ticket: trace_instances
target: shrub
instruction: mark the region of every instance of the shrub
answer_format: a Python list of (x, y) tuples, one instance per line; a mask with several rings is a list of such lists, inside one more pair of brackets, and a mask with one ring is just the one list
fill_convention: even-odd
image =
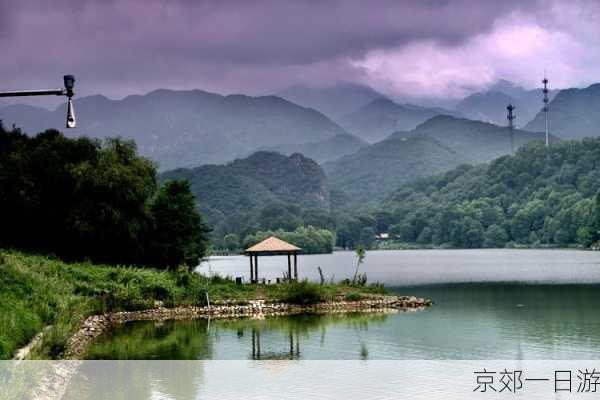
[(354, 292), (348, 292), (347, 294), (346, 292), (345, 299), (347, 301), (358, 301), (362, 299), (363, 297), (360, 293)]
[(303, 305), (315, 304), (324, 300), (325, 296), (321, 286), (315, 283), (305, 280), (298, 282), (292, 282), (286, 285), (284, 291), (281, 301), (287, 303)]

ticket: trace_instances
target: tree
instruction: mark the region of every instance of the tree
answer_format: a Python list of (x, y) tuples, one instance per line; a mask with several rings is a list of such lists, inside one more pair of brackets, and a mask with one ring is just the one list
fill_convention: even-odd
[(508, 240), (508, 235), (504, 229), (498, 225), (495, 224), (488, 227), (484, 234), (484, 239), (483, 246), (487, 248), (503, 248)]
[(363, 263), (366, 256), (366, 251), (363, 245), (358, 245), (355, 250), (355, 253), (357, 257), (357, 260), (355, 272), (352, 280), (352, 284), (356, 283), (360, 266)]
[(184, 180), (175, 181), (169, 181), (163, 185), (150, 207), (152, 216), (154, 220), (154, 228), (152, 234), (152, 260), (156, 260), (159, 265), (164, 265), (172, 268), (182, 264), (192, 268), (197, 266), (201, 258), (205, 256), (208, 247), (207, 230), (195, 206), (195, 198), (191, 192), (189, 182)]
[(238, 235), (232, 233), (224, 236), (223, 240), (223, 244), (226, 249), (232, 251), (236, 250), (240, 248), (240, 239)]
[(360, 245), (368, 249), (370, 249), (374, 243), (376, 235), (374, 229), (370, 227), (365, 227), (361, 230), (360, 237)]
[(592, 233), (588, 227), (586, 226), (581, 226), (577, 231), (577, 242), (581, 245), (585, 247), (589, 247), (592, 243), (593, 241), (593, 237)]

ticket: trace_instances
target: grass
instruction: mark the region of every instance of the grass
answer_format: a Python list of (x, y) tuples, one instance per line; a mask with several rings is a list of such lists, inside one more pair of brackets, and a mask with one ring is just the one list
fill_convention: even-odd
[(233, 279), (216, 276), (210, 278), (193, 273), (183, 268), (176, 271), (166, 271), (149, 268), (99, 265), (88, 263), (67, 263), (44, 256), (27, 254), (10, 250), (0, 250), (0, 359), (10, 359), (16, 350), (26, 344), (46, 326), (50, 326), (39, 347), (32, 353), (35, 358), (50, 359), (59, 358), (66, 348), (67, 341), (87, 316), (100, 313), (146, 309), (155, 307), (157, 300), (167, 307), (205, 304), (207, 287), (211, 300), (236, 300), (242, 303), (250, 299), (261, 298), (299, 304), (310, 304), (359, 295), (363, 298), (372, 295), (386, 293), (382, 285), (374, 285), (358, 288), (340, 284), (319, 284), (305, 281), (263, 286), (251, 285), (237, 285)]

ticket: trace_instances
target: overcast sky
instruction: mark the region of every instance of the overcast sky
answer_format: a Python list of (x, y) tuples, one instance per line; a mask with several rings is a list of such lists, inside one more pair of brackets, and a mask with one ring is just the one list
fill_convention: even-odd
[(197, 88), (224, 93), (265, 94), (296, 83), (324, 87), (342, 81), (365, 83), (389, 95), (401, 97), (457, 98), (490, 85), (499, 78), (505, 78), (527, 87), (537, 87), (545, 68), (554, 87), (583, 86), (600, 81), (600, 1), (555, 0), (523, 1), (422, 0), (418, 1), (174, 1), (143, 0), (137, 1), (82, 0), (22, 1), (0, 0), (0, 89), (59, 86), (63, 73), (74, 73), (78, 79), (78, 95), (101, 93), (116, 98), (160, 88), (190, 89)]

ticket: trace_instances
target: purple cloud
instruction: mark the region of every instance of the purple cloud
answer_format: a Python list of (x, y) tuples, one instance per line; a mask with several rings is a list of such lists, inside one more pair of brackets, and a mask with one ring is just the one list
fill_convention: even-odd
[(0, 1), (0, 49), (3, 55), (0, 71), (1, 87), (47, 86), (67, 72), (78, 75), (78, 91), (81, 95), (100, 93), (115, 97), (144, 92), (160, 87), (179, 88), (200, 88), (221, 92), (265, 93), (296, 83), (324, 85), (346, 80), (368, 83), (393, 95), (422, 97), (457, 96), (484, 86), (501, 77), (527, 85), (534, 85), (544, 64), (554, 74), (553, 81), (564, 85), (577, 85), (600, 78), (593, 65), (597, 65), (599, 51), (597, 43), (599, 19), (597, 2), (519, 1), (484, 2), (471, 0), (423, 1), (216, 1), (69, 1), (65, 0), (45, 1), (4, 2)]

